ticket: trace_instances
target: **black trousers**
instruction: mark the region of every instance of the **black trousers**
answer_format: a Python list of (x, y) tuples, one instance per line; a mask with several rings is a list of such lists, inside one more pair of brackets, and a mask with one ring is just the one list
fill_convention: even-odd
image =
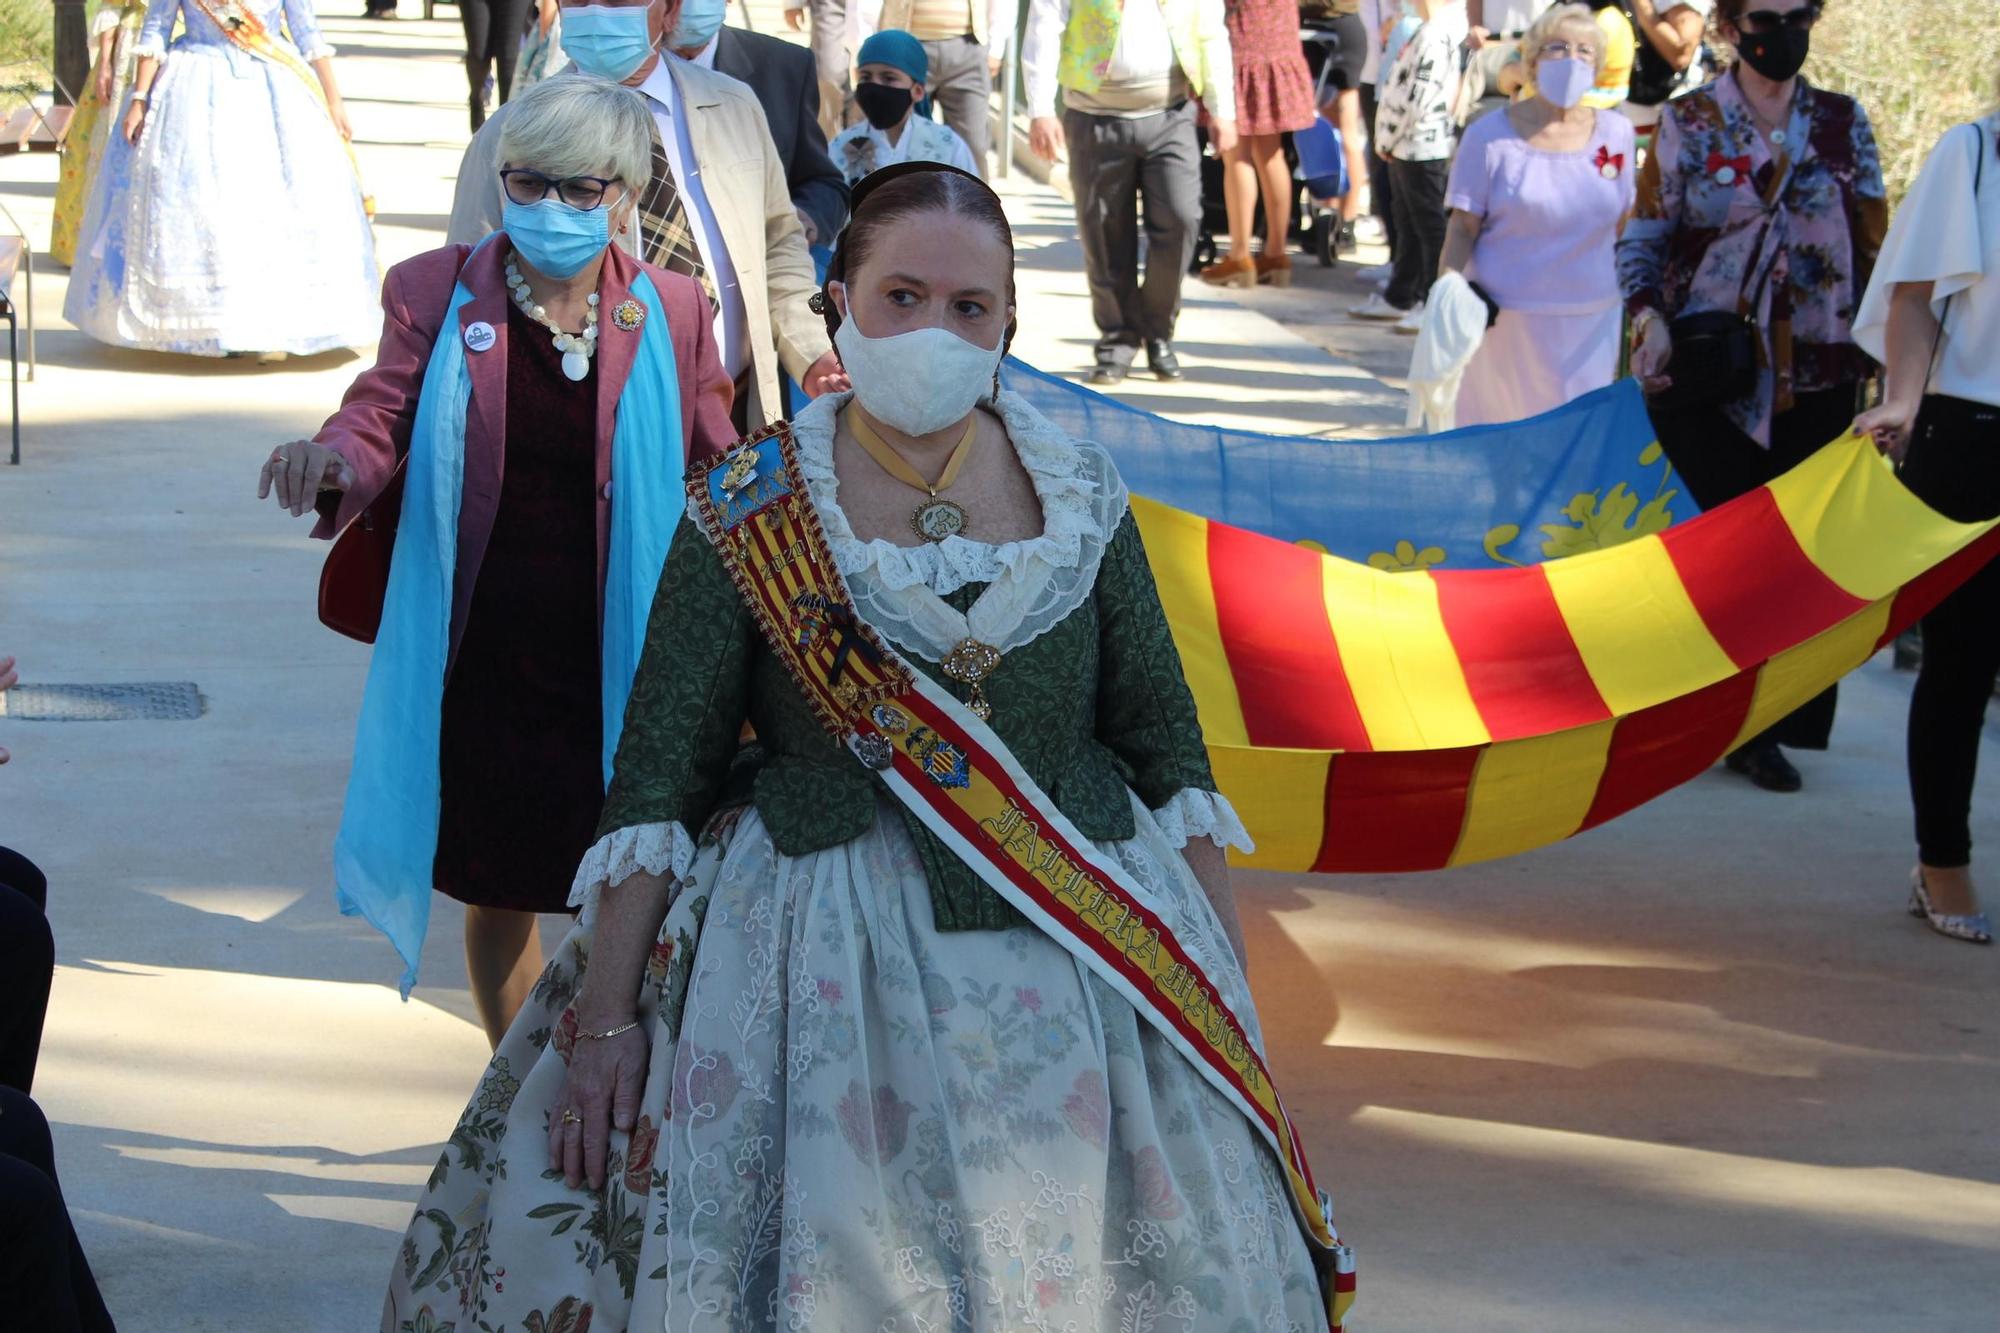
[(529, 0), (458, 0), (466, 42), (466, 61), (470, 92), (474, 97), (480, 96), (490, 65), (496, 81), (496, 103), (504, 103), (509, 100), (530, 8)]
[[(1671, 411), (1652, 409), (1650, 414), (1659, 440), (1688, 493), (1705, 511), (1764, 485), (1844, 434), (1858, 410), (1858, 384), (1798, 394), (1793, 407), (1772, 417), (1770, 448), (1764, 448), (1737, 427), (1718, 407), (1708, 407)], [(1837, 706), (1837, 686), (1828, 689), (1749, 743), (1774, 742), (1799, 749), (1827, 749)]]
[(55, 949), (45, 914), (47, 881), (33, 863), (9, 849), (0, 848), (0, 1086), (30, 1092), (52, 983)]
[(1394, 269), (1384, 298), (1392, 305), (1407, 309), (1426, 299), (1437, 272), (1447, 228), (1447, 215), (1444, 202), (1449, 178), (1449, 160), (1411, 162), (1391, 157), (1387, 162), (1391, 193)]
[(70, 1221), (56, 1175), (52, 1142), (45, 1117), (29, 1097), (10, 1088), (0, 1088), (0, 1311), (7, 1327), (46, 1333), (109, 1333), (114, 1327)]
[[(1127, 361), (1145, 339), (1172, 339), (1180, 310), (1183, 279), (1193, 258), (1201, 216), (1199, 152), (1195, 135), (1196, 106), (1191, 100), (1154, 115), (1133, 118), (1093, 115), (1070, 109), (1063, 114), (1070, 174), (1100, 352), (1109, 351)], [(1147, 246), (1143, 282), (1139, 270), (1139, 235), (1142, 216)]]
[[(1907, 738), (1907, 760), (1920, 860), (1939, 869), (1965, 866), (1971, 863), (1970, 813), (1982, 727), (2000, 668), (2000, 561), (1987, 564), (1923, 619), (1923, 660), (1911, 699)], [(1936, 395), (1925, 398), (1900, 475), (1916, 494), (1948, 517), (1969, 522), (2000, 516), (2000, 407)]]

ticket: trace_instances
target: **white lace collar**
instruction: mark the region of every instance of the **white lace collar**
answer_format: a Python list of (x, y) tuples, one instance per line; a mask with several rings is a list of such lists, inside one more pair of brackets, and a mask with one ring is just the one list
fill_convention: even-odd
[(836, 416), (853, 395), (829, 394), (814, 400), (791, 421), (800, 467), (819, 513), (836, 566), (850, 579), (867, 570), (890, 592), (921, 585), (943, 597), (972, 582), (998, 582), (1004, 575), (1023, 576), (1037, 560), (1054, 569), (1096, 563), (1084, 545), (1108, 542), (1127, 506), (1123, 484), (1101, 448), (1075, 442), (1016, 393), (1004, 392), (994, 404), (1042, 505), (1044, 530), (1038, 537), (994, 545), (956, 536), (942, 542), (907, 548), (879, 538), (863, 542), (856, 537), (838, 501), (838, 482), (831, 459)]

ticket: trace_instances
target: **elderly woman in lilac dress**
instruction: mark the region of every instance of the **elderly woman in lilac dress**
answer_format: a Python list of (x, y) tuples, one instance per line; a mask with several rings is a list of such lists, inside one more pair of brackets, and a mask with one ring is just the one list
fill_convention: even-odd
[[(1705, 509), (1759, 487), (1846, 433), (1873, 361), (1854, 341), (1852, 323), (1887, 228), (1886, 193), (1870, 119), (1853, 98), (1815, 88), (1799, 75), (1822, 5), (1808, 0), (1720, 0), (1716, 13), (1721, 34), (1737, 51), (1739, 62), (1713, 84), (1668, 104), (1639, 184), (1635, 215), (1618, 245), (1619, 276), (1634, 331), (1633, 369), (1649, 392), (1657, 435), (1691, 497)], [(1696, 312), (1748, 313), (1759, 342), (1755, 383), (1741, 398), (1716, 403), (1674, 381), (1672, 320)], [(1802, 777), (1778, 747), (1825, 749), (1830, 735), (1836, 698), (1831, 690), (1729, 755), (1728, 766), (1768, 791), (1797, 791)]]
[(1584, 5), (1563, 5), (1545, 12), (1521, 43), (1536, 93), (1469, 126), (1451, 172), (1446, 201), (1452, 211), (1440, 268), (1464, 273), (1499, 307), (1497, 317), (1464, 371), (1454, 415), (1458, 426), (1511, 421), (1538, 414), (1611, 382), (1617, 371), (1621, 319), (1613, 246), (1634, 197), (1634, 130), (1624, 116), (1581, 104), (1606, 56), (1596, 25)]

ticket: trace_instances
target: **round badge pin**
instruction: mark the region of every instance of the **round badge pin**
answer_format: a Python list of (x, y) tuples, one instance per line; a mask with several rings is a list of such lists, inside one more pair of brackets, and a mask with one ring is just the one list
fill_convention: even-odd
[(1716, 176), (1717, 182), (1725, 186), (1733, 184), (1736, 178), (1736, 173), (1733, 167), (1724, 166), (1717, 171)]
[(1600, 167), (1600, 175), (1606, 179), (1615, 179), (1618, 174), (1618, 167), (1610, 163), (1606, 163)]
[(467, 348), (476, 353), (485, 351), (492, 347), (496, 341), (497, 336), (493, 326), (485, 321), (475, 321), (467, 326), (464, 331), (464, 340)]

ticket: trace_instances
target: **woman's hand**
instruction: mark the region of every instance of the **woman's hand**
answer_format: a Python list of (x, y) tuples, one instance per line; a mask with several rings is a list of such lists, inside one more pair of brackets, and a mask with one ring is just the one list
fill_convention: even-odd
[(343, 99), (335, 96), (328, 98), (328, 113), (336, 129), (345, 141), (352, 141), (353, 131), (345, 107)]
[(1877, 406), (1861, 413), (1852, 424), (1852, 432), (1871, 437), (1879, 450), (1899, 463), (1908, 449), (1919, 405), (1915, 403), (1903, 404), (1886, 400)]
[(1061, 121), (1053, 116), (1040, 116), (1032, 119), (1030, 125), (1029, 145), (1032, 152), (1044, 161), (1054, 163), (1065, 149), (1065, 134)]
[(1672, 354), (1671, 338), (1663, 318), (1651, 313), (1641, 319), (1639, 334), (1632, 351), (1631, 370), (1647, 394), (1657, 393), (1671, 386), (1671, 379), (1664, 373)]
[(839, 361), (836, 353), (830, 350), (819, 358), (809, 367), (800, 383), (802, 390), (810, 397), (818, 397), (828, 393), (845, 391), (851, 388), (851, 382)]
[(144, 100), (136, 97), (131, 100), (124, 118), (123, 133), (128, 144), (136, 144), (141, 134), (146, 116), (148, 103)]
[(258, 499), (262, 500), (276, 491), (278, 503), (297, 517), (312, 510), (321, 491), (347, 491), (357, 480), (352, 466), (334, 450), (315, 443), (300, 441), (283, 445), (269, 457), (260, 472)]
[(98, 65), (94, 87), (97, 100), (101, 105), (109, 105), (113, 93), (115, 72), (110, 61), (101, 59)]
[(635, 1124), (646, 1077), (649, 1054), (649, 1041), (643, 1024), (604, 1040), (578, 1036), (569, 1055), (567, 1081), (556, 1102), (549, 1126), (549, 1166), (563, 1173), (566, 1184), (573, 1190), (586, 1181), (593, 1191), (603, 1187), (610, 1128), (629, 1133)]

